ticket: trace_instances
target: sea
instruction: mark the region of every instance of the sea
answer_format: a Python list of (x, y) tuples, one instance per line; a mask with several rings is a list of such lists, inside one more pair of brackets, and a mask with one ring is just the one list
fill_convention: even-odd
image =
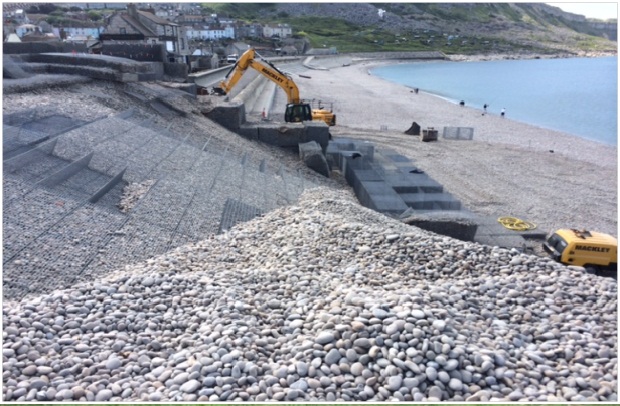
[(450, 62), (446, 61), (403, 63), (378, 67), (371, 70), (372, 74), (387, 80), (439, 96), (455, 103), (464, 102), (466, 106), (482, 109), (486, 103), (488, 114), (499, 114), (503, 108), (507, 118), (566, 133), (609, 145), (617, 146), (618, 132), (618, 76), (617, 57), (539, 59), (466, 62)]

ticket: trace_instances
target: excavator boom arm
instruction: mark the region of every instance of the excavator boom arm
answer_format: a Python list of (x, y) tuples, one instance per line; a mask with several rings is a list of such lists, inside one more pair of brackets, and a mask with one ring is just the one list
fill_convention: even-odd
[[(254, 49), (248, 49), (239, 59), (231, 71), (227, 75), (224, 81), (221, 81), (220, 88), (226, 95), (237, 84), (248, 68), (252, 68), (261, 74), (274, 82), (284, 90), (287, 95), (288, 103), (297, 104), (301, 102), (298, 88), (294, 81), (288, 77), (274, 66), (267, 62), (263, 62), (256, 59), (256, 53)], [(232, 72), (232, 76), (228, 77)]]

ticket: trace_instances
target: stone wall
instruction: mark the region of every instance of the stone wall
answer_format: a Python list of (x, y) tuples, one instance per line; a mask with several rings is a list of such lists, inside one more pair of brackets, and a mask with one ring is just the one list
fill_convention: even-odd
[(69, 53), (73, 52), (84, 53), (89, 51), (85, 44), (68, 43), (58, 42), (24, 42), (20, 43), (3, 43), (3, 54), (21, 54), (44, 53), (54, 53), (52, 52)]
[(152, 45), (144, 44), (104, 44), (101, 49), (101, 54), (112, 56), (121, 57), (143, 62), (166, 62), (166, 50), (164, 44), (156, 44)]
[(176, 78), (187, 80), (189, 72), (189, 67), (187, 64), (179, 63), (168, 63), (164, 62), (163, 66), (165, 75)]

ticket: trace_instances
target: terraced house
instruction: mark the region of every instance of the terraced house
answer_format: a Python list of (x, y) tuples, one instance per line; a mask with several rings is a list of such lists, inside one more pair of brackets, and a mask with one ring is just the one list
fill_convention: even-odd
[(110, 43), (116, 42), (120, 43), (157, 45), (158, 44), (165, 44), (167, 52), (176, 60), (171, 62), (181, 62), (190, 52), (183, 27), (159, 17), (151, 12), (138, 9), (134, 3), (127, 6), (127, 11), (117, 12), (109, 18), (105, 34), (101, 34), (101, 40)]

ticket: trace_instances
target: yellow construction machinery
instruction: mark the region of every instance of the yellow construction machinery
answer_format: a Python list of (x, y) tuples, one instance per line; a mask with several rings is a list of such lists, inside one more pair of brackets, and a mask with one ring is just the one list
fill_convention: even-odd
[(299, 94), (299, 90), (297, 86), (290, 76), (282, 72), (271, 63), (263, 59), (257, 59), (258, 55), (254, 49), (250, 48), (240, 57), (221, 83), (219, 87), (213, 87), (213, 93), (221, 95), (227, 94), (236, 85), (248, 68), (254, 69), (261, 74), (274, 82), (284, 90), (287, 96), (288, 100), (285, 113), (285, 122), (291, 122), (312, 121), (310, 120), (322, 121), (331, 126), (336, 125), (336, 117), (334, 113), (321, 107), (313, 109), (310, 104), (302, 101)]
[(617, 274), (617, 239), (610, 235), (592, 231), (572, 229), (560, 229), (551, 234), (543, 246), (553, 259), (567, 265), (575, 265), (584, 267), (590, 273), (611, 273), (615, 278)]

